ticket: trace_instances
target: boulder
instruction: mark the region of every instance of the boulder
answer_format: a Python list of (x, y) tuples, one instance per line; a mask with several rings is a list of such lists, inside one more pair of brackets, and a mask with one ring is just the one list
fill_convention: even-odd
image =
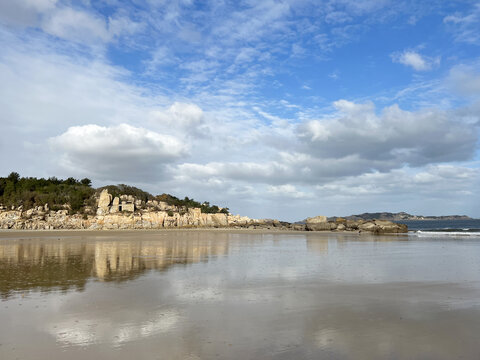
[(376, 226), (377, 225), (373, 222), (369, 221), (362, 224), (358, 225), (358, 229), (364, 231), (375, 232)]
[(394, 222), (383, 220), (375, 220), (375, 224), (377, 227), (375, 230), (376, 233), (401, 233), (408, 232), (408, 228), (407, 225), (394, 223)]
[(316, 217), (311, 217), (306, 219), (306, 223), (308, 224), (309, 223), (313, 224), (320, 223), (327, 223), (328, 221), (326, 216), (314, 216)]
[(408, 228), (406, 225), (400, 224), (385, 220), (371, 220), (373, 221), (368, 221), (358, 224), (358, 229), (362, 231), (366, 231), (378, 234), (393, 233), (403, 233), (408, 232)]
[(334, 230), (337, 228), (337, 224), (334, 222), (327, 222), (329, 221), (325, 222), (311, 223), (307, 222), (306, 225), (306, 229), (310, 231), (329, 231)]
[(110, 209), (110, 213), (114, 213), (119, 212), (120, 208), (120, 199), (117, 197), (116, 196), (113, 200), (112, 205)]
[(358, 230), (358, 227), (360, 223), (358, 221), (352, 220), (347, 220), (346, 223), (346, 227), (349, 229), (354, 230)]
[(227, 215), (227, 220), (229, 225), (232, 226), (245, 226), (249, 225), (252, 221), (253, 220), (246, 216), (234, 215)]
[(110, 204), (112, 200), (112, 195), (108, 193), (108, 189), (104, 189), (100, 194), (98, 205), (99, 208), (107, 208)]
[(293, 230), (300, 231), (305, 231), (306, 229), (306, 225), (304, 224), (292, 224), (291, 227)]
[(228, 225), (227, 215), (222, 213), (217, 213), (215, 214), (208, 214), (211, 222), (212, 223), (214, 227), (224, 227)]
[(124, 201), (123, 200), (121, 207), (122, 212), (125, 211), (129, 212), (133, 212), (135, 211), (135, 207), (134, 203), (130, 202), (128, 203)]

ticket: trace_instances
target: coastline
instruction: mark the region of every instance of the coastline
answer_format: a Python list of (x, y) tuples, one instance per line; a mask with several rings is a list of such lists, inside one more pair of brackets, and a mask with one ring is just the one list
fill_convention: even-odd
[(320, 236), (325, 235), (329, 236), (338, 235), (348, 237), (376, 237), (391, 236), (395, 237), (402, 236), (408, 236), (408, 233), (388, 233), (376, 234), (371, 232), (361, 231), (336, 231), (332, 230), (320, 231), (273, 229), (225, 228), (166, 228), (162, 229), (125, 229), (105, 230), (83, 229), (65, 229), (43, 230), (2, 229), (0, 229), (0, 240), (13, 240), (21, 237), (30, 238), (68, 237), (87, 236), (118, 236), (122, 238), (140, 234), (145, 235), (191, 233), (206, 233), (211, 232), (215, 233), (242, 234), (255, 234), (296, 235), (316, 235)]
[(52, 210), (48, 204), (27, 209), (21, 205), (16, 208), (12, 206), (10, 210), (0, 207), (0, 229), (31, 230), (81, 230), (143, 230), (166, 229), (228, 229), (304, 231), (332, 231), (384, 233), (404, 233), (408, 231), (408, 226), (384, 220), (361, 220), (355, 221), (339, 218), (334, 221), (328, 221), (326, 216), (318, 216), (307, 218), (304, 223), (297, 223), (283, 222), (276, 219), (252, 219), (246, 216), (233, 215), (223, 209), (216, 209), (213, 213), (210, 209), (172, 205), (162, 201), (150, 200), (146, 202), (131, 195), (122, 195), (114, 197), (104, 188), (95, 201), (95, 210), (91, 206), (84, 214), (74, 213), (66, 209), (60, 210)]

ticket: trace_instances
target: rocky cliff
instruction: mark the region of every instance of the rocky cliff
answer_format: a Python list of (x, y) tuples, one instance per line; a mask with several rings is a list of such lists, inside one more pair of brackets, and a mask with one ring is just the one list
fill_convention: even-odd
[(61, 229), (77, 229), (100, 230), (131, 229), (195, 228), (236, 228), (323, 231), (366, 231), (376, 233), (398, 233), (407, 231), (406, 226), (392, 223), (388, 221), (366, 221), (362, 220), (356, 221), (345, 220), (327, 221), (327, 217), (321, 216), (307, 219), (306, 224), (294, 224), (268, 219), (253, 219), (243, 216), (220, 213), (202, 213), (200, 208), (188, 208), (180, 206), (170, 205), (166, 202), (151, 200), (145, 202), (130, 195), (121, 195), (115, 198), (104, 189), (96, 200), (97, 208), (93, 215), (83, 214), (76, 214), (70, 215), (67, 209), (55, 211), (49, 209), (48, 205), (35, 207), (24, 211), (21, 206), (10, 210), (0, 208), (0, 229), (46, 230)]

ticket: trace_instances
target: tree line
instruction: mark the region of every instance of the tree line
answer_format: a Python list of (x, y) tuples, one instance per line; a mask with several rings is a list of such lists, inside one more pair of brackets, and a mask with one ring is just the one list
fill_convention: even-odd
[(43, 205), (48, 204), (51, 210), (56, 210), (68, 208), (71, 214), (78, 213), (84, 213), (86, 206), (94, 207), (96, 202), (95, 195), (106, 188), (113, 197), (123, 195), (130, 195), (145, 202), (152, 200), (162, 201), (175, 206), (187, 208), (200, 208), (203, 213), (224, 213), (228, 214), (228, 208), (224, 208), (220, 209), (217, 205), (212, 205), (208, 202), (201, 203), (187, 197), (181, 199), (169, 194), (165, 194), (155, 196), (136, 187), (123, 184), (105, 186), (97, 189), (92, 188), (90, 179), (86, 178), (80, 180), (70, 177), (64, 180), (53, 177), (48, 178), (22, 177), (16, 172), (12, 172), (6, 177), (0, 177), (0, 204), (9, 207), (13, 206), (17, 208), (22, 205), (24, 210)]
[(91, 180), (87, 178), (78, 180), (71, 177), (65, 180), (54, 177), (47, 178), (22, 177), (16, 172), (12, 172), (9, 176), (0, 178), (0, 203), (8, 207), (14, 206), (16, 207), (23, 206), (24, 210), (37, 206), (43, 206), (47, 203), (52, 210), (64, 209), (64, 205), (68, 203), (71, 213), (83, 212), (82, 211), (86, 205), (92, 205), (93, 198), (93, 205), (95, 200), (93, 196), (96, 190), (91, 187)]

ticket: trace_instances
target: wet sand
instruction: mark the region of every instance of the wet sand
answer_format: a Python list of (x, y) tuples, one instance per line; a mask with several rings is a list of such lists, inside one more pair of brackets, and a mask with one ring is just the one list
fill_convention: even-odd
[(480, 240), (460, 238), (419, 238), (407, 235), (377, 236), (361, 234), (246, 231), (170, 230), (156, 231), (95, 232), (90, 231), (0, 232), (0, 359), (216, 359), (480, 359)]

